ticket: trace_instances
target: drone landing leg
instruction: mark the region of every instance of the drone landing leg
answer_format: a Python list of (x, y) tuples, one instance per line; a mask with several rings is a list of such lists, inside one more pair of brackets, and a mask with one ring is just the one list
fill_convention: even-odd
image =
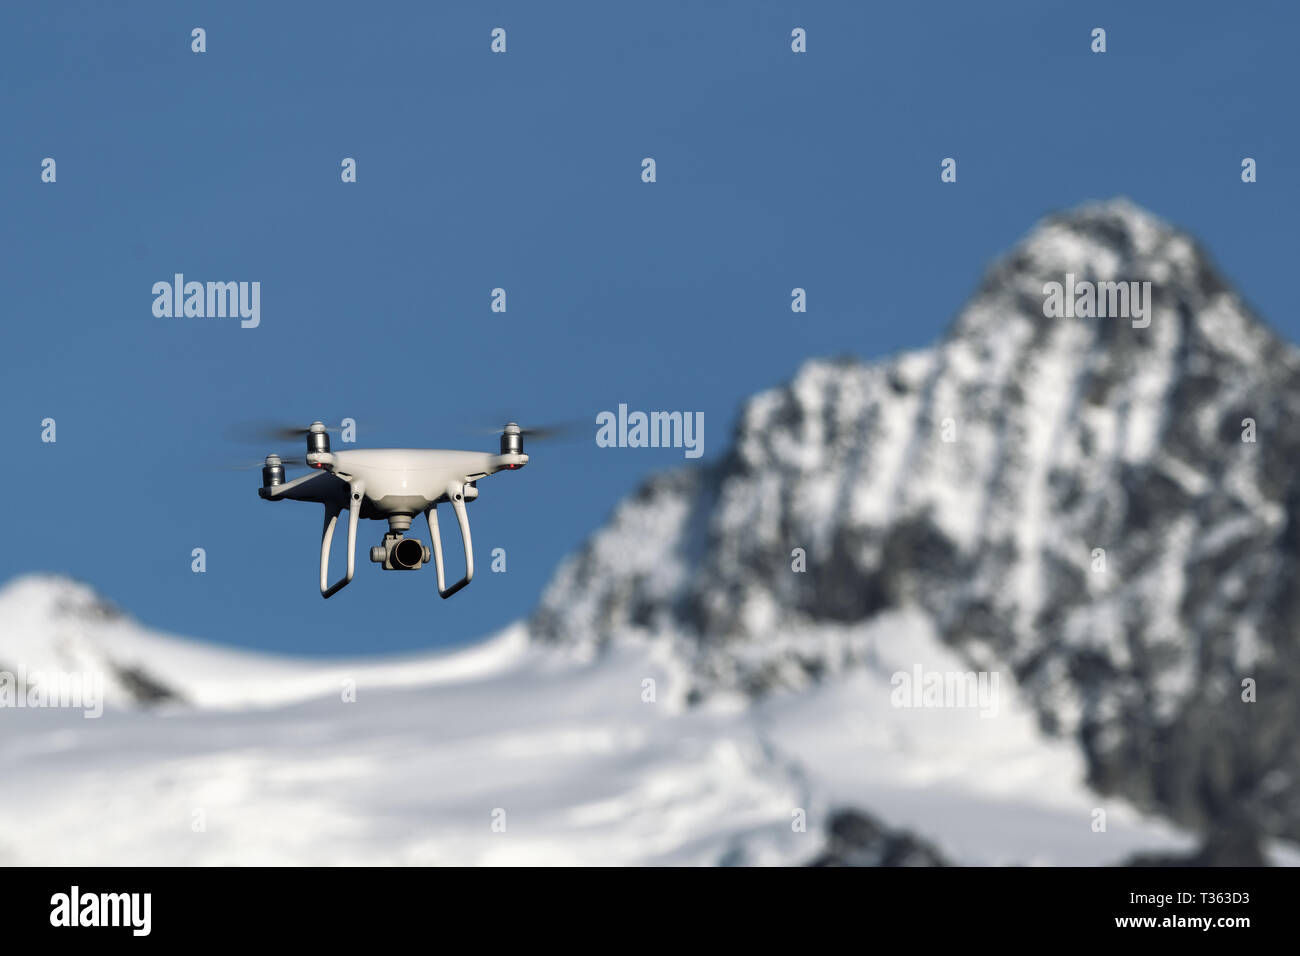
[(356, 535), (364, 486), (360, 481), (349, 482), (351, 498), (349, 511), (347, 569), (345, 576), (332, 585), (328, 585), (328, 571), (330, 551), (334, 531), (342, 506), (336, 502), (325, 504), (320, 569), (320, 586), (322, 597), (327, 599), (347, 585), (353, 579), (355, 567), (355, 549)]
[(474, 572), (472, 542), (465, 504), (463, 499), (464, 485), (459, 483), (454, 483), (447, 488), (447, 496), (457, 517), (466, 559), (466, 572), (463, 578), (449, 587), (445, 586), (443, 557), (435, 503), (424, 512), (430, 530), (432, 549), (434, 556), (439, 594), (444, 599), (448, 598), (470, 583)]

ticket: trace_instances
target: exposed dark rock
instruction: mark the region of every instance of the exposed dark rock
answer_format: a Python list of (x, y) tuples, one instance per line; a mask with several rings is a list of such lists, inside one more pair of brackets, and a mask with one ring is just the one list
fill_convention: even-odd
[(151, 676), (143, 668), (125, 665), (112, 664), (113, 673), (135, 702), (147, 706), (173, 702), (181, 702), (182, 698), (173, 690)]
[(949, 865), (937, 850), (926, 842), (905, 831), (888, 829), (877, 820), (866, 813), (855, 809), (840, 809), (833, 813), (828, 823), (828, 842), (822, 853), (807, 865), (814, 866), (890, 867), (899, 866), (945, 866)]

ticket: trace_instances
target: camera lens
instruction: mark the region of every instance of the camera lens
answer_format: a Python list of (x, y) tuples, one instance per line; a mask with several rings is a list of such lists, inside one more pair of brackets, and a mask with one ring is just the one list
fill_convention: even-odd
[(420, 565), (424, 556), (424, 548), (418, 540), (410, 538), (402, 538), (394, 545), (392, 551), (392, 561), (395, 566), (405, 569), (413, 569)]

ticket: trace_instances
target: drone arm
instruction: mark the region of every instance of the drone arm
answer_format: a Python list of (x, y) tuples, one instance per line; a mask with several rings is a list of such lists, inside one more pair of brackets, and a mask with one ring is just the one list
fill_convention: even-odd
[(436, 510), (436, 503), (425, 510), (425, 515), (430, 531), (432, 547), (435, 564), (439, 594), (445, 600), (469, 584), (472, 579), (474, 571), (472, 542), (464, 498), (464, 483), (454, 482), (447, 487), (447, 497), (452, 506), (457, 518), (463, 543), (466, 563), (466, 571), (463, 578), (449, 587), (445, 586), (444, 564)]
[(313, 470), (288, 482), (259, 489), (259, 495), (266, 500), (300, 500), (326, 502), (332, 498), (338, 497), (339, 481), (325, 482), (305, 487), (311, 483), (328, 475), (328, 472)]
[(364, 493), (364, 484), (358, 480), (349, 481), (351, 499), (348, 503), (349, 515), (346, 575), (332, 585), (328, 585), (328, 571), (330, 551), (334, 531), (342, 506), (338, 501), (326, 503), (322, 539), (320, 569), (320, 586), (322, 597), (327, 599), (348, 584), (353, 579), (355, 568), (355, 551), (356, 535), (362, 500)]

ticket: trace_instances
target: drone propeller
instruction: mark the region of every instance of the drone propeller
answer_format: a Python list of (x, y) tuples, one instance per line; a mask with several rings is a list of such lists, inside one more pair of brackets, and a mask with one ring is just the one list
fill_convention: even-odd
[[(253, 463), (221, 466), (219, 470), (230, 471), (243, 471), (252, 470), (263, 467), (266, 463), (264, 458)], [(292, 456), (287, 457), (283, 456), (276, 456), (280, 458), (280, 463), (285, 466), (306, 466), (307, 463), (304, 458)]]
[(521, 427), (520, 431), (523, 436), (536, 440), (543, 441), (566, 438), (572, 436), (578, 429), (577, 422), (566, 422), (527, 427)]
[[(271, 442), (286, 442), (304, 439), (310, 432), (311, 428), (283, 424), (279, 422), (246, 422), (230, 426), (226, 431), (227, 439), (248, 444), (259, 444)], [(324, 426), (324, 430), (329, 433), (337, 433), (342, 430), (337, 426)]]
[[(535, 441), (541, 441), (562, 440), (576, 436), (582, 426), (579, 422), (573, 420), (529, 426), (520, 426), (511, 418), (507, 425), (515, 425), (522, 437)], [(474, 429), (474, 434), (491, 435), (499, 435), (504, 433), (505, 427), (488, 427)]]

